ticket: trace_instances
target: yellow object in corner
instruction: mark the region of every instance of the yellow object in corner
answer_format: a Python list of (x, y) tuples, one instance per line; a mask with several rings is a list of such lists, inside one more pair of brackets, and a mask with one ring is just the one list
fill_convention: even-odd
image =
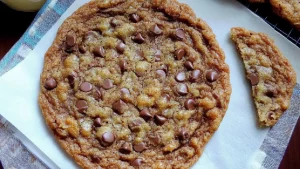
[(40, 9), (45, 2), (47, 0), (2, 0), (2, 2), (4, 2), (6, 4), (10, 7), (14, 9), (19, 11), (30, 12), (36, 11)]

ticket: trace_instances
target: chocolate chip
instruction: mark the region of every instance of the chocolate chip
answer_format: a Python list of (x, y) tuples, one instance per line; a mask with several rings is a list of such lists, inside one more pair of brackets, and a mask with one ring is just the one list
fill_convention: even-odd
[(120, 152), (124, 154), (128, 154), (132, 151), (132, 147), (130, 143), (124, 142), (126, 143), (123, 143), (119, 150)]
[(140, 131), (140, 126), (145, 122), (141, 119), (135, 119), (129, 122), (131, 123), (128, 124), (131, 131), (137, 132)]
[(166, 74), (164, 70), (157, 70), (156, 73), (158, 76), (158, 77), (163, 79), (166, 78)]
[(75, 46), (76, 41), (76, 37), (72, 35), (68, 34), (66, 37), (66, 43), (68, 47), (71, 47)]
[(159, 115), (155, 115), (155, 123), (158, 125), (163, 125), (167, 120), (168, 119), (164, 117)]
[(79, 46), (79, 49), (80, 53), (84, 54), (85, 52), (86, 54), (87, 49), (85, 45), (84, 46), (83, 44)]
[(184, 128), (183, 128), (179, 131), (179, 135), (178, 136), (180, 140), (185, 140), (189, 138), (189, 136), (188, 131)]
[(119, 42), (116, 47), (117, 51), (122, 54), (123, 53), (124, 53), (126, 45), (122, 42)]
[(100, 163), (101, 161), (100, 157), (96, 156), (97, 155), (92, 155), (91, 158), (92, 162), (95, 163)]
[(155, 24), (152, 28), (151, 26), (151, 32), (155, 35), (161, 35), (162, 34), (162, 30), (156, 25)]
[(127, 95), (130, 95), (130, 91), (126, 88), (122, 88), (121, 91), (121, 97), (123, 97)]
[(141, 117), (145, 120), (147, 121), (148, 120), (152, 118), (153, 116), (148, 108), (144, 108), (141, 112), (140, 110), (140, 117)]
[(169, 94), (164, 94), (162, 97), (168, 101), (170, 101), (171, 98)]
[(118, 101), (117, 100), (114, 104), (113, 102), (112, 109), (115, 111), (119, 114), (123, 114), (124, 112), (125, 106), (126, 108), (126, 103), (121, 100)]
[(85, 40), (88, 41), (92, 40), (93, 38), (97, 38), (98, 34), (96, 31), (88, 31), (85, 36)]
[(155, 60), (155, 62), (161, 61), (161, 58), (162, 54), (160, 50), (156, 50), (156, 53), (154, 54)]
[(164, 64), (159, 68), (165, 71), (166, 74), (168, 71), (168, 66)]
[(105, 55), (105, 51), (103, 47), (101, 46), (97, 46), (99, 47), (95, 47), (93, 51), (93, 52), (96, 58), (97, 57), (104, 57)]
[(136, 152), (141, 152), (147, 149), (146, 144), (142, 142), (142, 143), (135, 144), (133, 148)]
[(102, 87), (107, 90), (113, 88), (114, 87), (113, 82), (113, 81), (109, 79), (105, 79), (103, 83)]
[(258, 84), (259, 83), (259, 79), (257, 75), (254, 73), (249, 75), (249, 79), (250, 81), (252, 86), (254, 86)]
[(45, 83), (44, 87), (48, 90), (52, 90), (57, 87), (57, 83), (55, 79), (53, 78), (48, 78)]
[(132, 38), (134, 42), (141, 44), (145, 41), (145, 40), (141, 33), (138, 33)]
[(137, 57), (142, 58), (144, 58), (144, 52), (140, 50), (136, 50)]
[(186, 54), (186, 51), (182, 48), (175, 51), (175, 56), (177, 60), (181, 60)]
[(176, 90), (179, 95), (187, 95), (188, 93), (188, 88), (186, 84), (181, 83), (177, 85)]
[(191, 99), (187, 99), (184, 103), (185, 108), (188, 110), (194, 110), (196, 105), (196, 104), (195, 100)]
[(190, 61), (186, 61), (184, 64), (185, 68), (188, 70), (193, 70), (194, 68), (193, 63)]
[(158, 135), (156, 133), (155, 135), (151, 135), (149, 136), (149, 140), (155, 144), (159, 144), (160, 143), (160, 139)]
[(174, 33), (173, 37), (178, 40), (183, 40), (185, 36), (185, 33), (183, 29), (176, 29), (175, 33)]
[(84, 92), (88, 92), (91, 91), (93, 87), (92, 84), (89, 83), (89, 82), (85, 82), (80, 85), (80, 90)]
[(127, 69), (127, 62), (124, 60), (120, 60), (119, 63), (120, 68), (122, 72), (125, 72)]
[(101, 125), (101, 117), (100, 119), (99, 117), (95, 119), (94, 122), (94, 126), (96, 127), (100, 127)]
[(210, 70), (206, 72), (206, 78), (208, 82), (212, 82), (216, 81), (218, 77), (218, 73), (217, 72), (213, 70)]
[(273, 112), (269, 112), (268, 117), (270, 120), (274, 120), (276, 118), (272, 117), (276, 115), (273, 113)]
[(175, 76), (176, 81), (181, 82), (185, 81), (186, 78), (185, 73), (186, 72), (179, 72), (176, 76), (176, 78)]
[(135, 14), (131, 14), (130, 17), (130, 19), (131, 21), (136, 23), (140, 21), (142, 19), (138, 16), (140, 15)]
[(76, 105), (78, 112), (82, 113), (86, 113), (84, 112), (88, 109), (88, 105), (87, 101), (83, 100), (78, 100), (76, 104)]
[(95, 87), (95, 91), (93, 93), (93, 97), (98, 101), (102, 99), (102, 94), (100, 90), (96, 88)]
[(135, 167), (140, 167), (138, 166), (142, 165), (143, 160), (139, 158), (136, 159), (132, 161), (131, 162), (130, 164)]
[(267, 88), (266, 95), (269, 97), (273, 97), (277, 95), (277, 91), (273, 88), (269, 87), (271, 88)]
[(108, 146), (112, 145), (115, 139), (115, 137), (112, 132), (108, 131), (109, 132), (105, 132), (102, 136), (102, 140), (103, 146)]
[(201, 77), (201, 71), (199, 70), (196, 70), (192, 71), (192, 72), (190, 80), (193, 82), (194, 82), (198, 81)]

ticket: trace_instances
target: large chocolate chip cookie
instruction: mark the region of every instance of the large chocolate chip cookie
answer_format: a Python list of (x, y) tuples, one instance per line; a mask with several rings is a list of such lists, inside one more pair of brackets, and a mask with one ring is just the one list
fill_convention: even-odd
[(46, 54), (44, 68), (41, 77), (41, 88), (39, 103), (47, 124), (60, 144), (75, 160), (82, 168), (189, 168), (198, 160), (206, 144), (218, 127), (227, 109), (231, 92), (229, 77), (229, 69), (225, 61), (225, 57), (216, 40), (212, 31), (204, 21), (197, 19), (191, 8), (174, 0), (94, 0), (79, 9), (63, 23), (53, 44)]

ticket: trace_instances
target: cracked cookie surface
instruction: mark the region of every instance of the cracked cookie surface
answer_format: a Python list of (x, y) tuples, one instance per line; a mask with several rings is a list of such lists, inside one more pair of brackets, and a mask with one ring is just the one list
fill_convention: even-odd
[(289, 106), (291, 97), (296, 81), (296, 74), (287, 58), (284, 57), (271, 39), (266, 35), (262, 33), (258, 33), (242, 28), (231, 28), (231, 38), (235, 43), (238, 51), (244, 63), (246, 71), (246, 76), (249, 80), (252, 87), (252, 93), (255, 105), (257, 109), (259, 125), (267, 127), (275, 125), (280, 117)]
[(201, 154), (205, 145), (217, 129), (224, 116), (228, 106), (231, 90), (229, 79), (229, 69), (223, 52), (219, 46), (212, 31), (204, 21), (197, 19), (191, 8), (174, 0), (96, 0), (90, 2), (79, 9), (66, 20), (60, 28), (53, 44), (45, 55), (44, 67), (41, 77), (39, 103), (47, 124), (60, 144), (75, 161), (83, 168), (189, 168), (197, 161)]

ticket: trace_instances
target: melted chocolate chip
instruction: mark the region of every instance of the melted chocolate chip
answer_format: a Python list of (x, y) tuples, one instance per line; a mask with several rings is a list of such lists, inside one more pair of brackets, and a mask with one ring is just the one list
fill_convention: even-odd
[(130, 164), (135, 167), (140, 167), (138, 166), (142, 165), (143, 160), (139, 158), (136, 159), (132, 161), (131, 162)]
[(161, 58), (162, 54), (160, 50), (156, 50), (156, 53), (154, 54), (155, 60), (155, 62), (157, 62), (161, 61)]
[(176, 90), (178, 94), (184, 96), (182, 95), (187, 95), (188, 93), (188, 88), (186, 84), (181, 83), (177, 85)]
[(97, 57), (104, 57), (105, 55), (105, 51), (103, 47), (101, 46), (97, 46), (99, 47), (95, 47), (93, 51), (93, 52), (96, 58)]
[(56, 88), (57, 87), (57, 83), (55, 79), (53, 78), (48, 78), (45, 83), (44, 87), (48, 90), (52, 90)]
[(116, 47), (116, 49), (119, 53), (123, 54), (121, 53), (124, 53), (126, 45), (122, 42), (119, 42)]
[(138, 33), (132, 38), (134, 42), (141, 44), (145, 41), (145, 40), (141, 33)]
[(186, 51), (185, 50), (181, 48), (181, 49), (176, 50), (175, 52), (175, 56), (177, 60), (180, 60), (186, 55)]
[(188, 70), (193, 70), (194, 68), (193, 63), (190, 61), (186, 61), (184, 64), (185, 68)]
[(92, 155), (91, 158), (92, 162), (95, 163), (100, 163), (101, 161), (100, 157), (96, 156), (97, 155)]
[(270, 120), (274, 120), (276, 118), (272, 117), (276, 115), (273, 113), (273, 112), (269, 112), (268, 117)]
[(201, 76), (201, 71), (199, 70), (194, 70), (193, 72), (192, 70), (191, 79), (190, 77), (191, 82), (195, 82), (199, 80), (200, 80)]
[(76, 105), (78, 112), (83, 113), (85, 113), (88, 108), (88, 105), (87, 101), (83, 100), (78, 100), (76, 103)]
[(131, 131), (137, 132), (140, 131), (140, 126), (145, 122), (141, 119), (136, 119), (132, 120), (129, 124), (129, 127)]
[(125, 72), (127, 69), (127, 62), (124, 60), (120, 60), (119, 63), (120, 68), (122, 72)]
[(159, 78), (165, 79), (166, 78), (166, 74), (164, 70), (157, 70), (156, 73)]
[(130, 91), (126, 88), (122, 88), (121, 91), (121, 97), (125, 97), (126, 95), (130, 95)]
[(140, 117), (141, 117), (145, 120), (147, 121), (148, 120), (152, 118), (153, 116), (148, 108), (144, 108), (141, 112), (140, 110)]
[(103, 83), (102, 87), (107, 90), (113, 88), (114, 87), (113, 82), (113, 81), (109, 79), (105, 79)]
[(146, 144), (142, 142), (142, 143), (135, 144), (133, 148), (136, 152), (141, 152), (147, 149)]
[(105, 132), (102, 136), (102, 142), (103, 146), (108, 146), (112, 145), (115, 139), (115, 137), (112, 132), (108, 131), (109, 132)]
[(269, 97), (275, 97), (277, 95), (277, 91), (273, 88), (268, 88), (266, 92), (266, 95)]
[(179, 135), (178, 136), (180, 140), (185, 140), (189, 138), (189, 136), (188, 131), (184, 128), (183, 128), (179, 131)]
[(121, 100), (118, 101), (115, 101), (117, 102), (113, 103), (112, 107), (114, 111), (115, 111), (119, 114), (123, 114), (125, 110), (124, 110), (126, 106), (126, 103)]
[(175, 76), (176, 81), (181, 82), (185, 81), (186, 78), (185, 73), (186, 72), (179, 72), (176, 76), (176, 78)]
[(150, 31), (155, 35), (161, 35), (163, 33), (162, 30), (157, 26), (159, 25), (154, 25), (153, 28), (152, 26)]
[(168, 119), (160, 115), (155, 115), (155, 123), (158, 125), (163, 125), (167, 120)]
[(101, 117), (100, 119), (99, 117), (95, 119), (94, 122), (94, 126), (96, 127), (100, 127), (101, 125)]
[(126, 143), (123, 143), (119, 150), (120, 152), (124, 154), (128, 154), (132, 151), (132, 147), (130, 143), (124, 142)]
[(168, 101), (170, 101), (171, 98), (169, 94), (164, 94), (162, 97)]
[(136, 23), (140, 21), (142, 19), (138, 16), (140, 15), (135, 14), (131, 14), (130, 17), (130, 19), (131, 21)]
[(81, 53), (83, 54), (86, 53), (87, 49), (85, 45), (81, 44), (79, 47), (80, 54)]
[(149, 138), (150, 141), (157, 145), (158, 144), (160, 143), (160, 137), (156, 134), (152, 135), (150, 135)]
[(102, 94), (100, 90), (96, 88), (95, 87), (95, 91), (93, 93), (93, 97), (98, 101), (102, 99)]
[(249, 75), (249, 79), (250, 81), (252, 86), (254, 86), (258, 84), (259, 83), (259, 79), (257, 75), (254, 73)]
[(140, 50), (136, 50), (137, 57), (142, 58), (144, 58), (144, 52)]
[(71, 72), (71, 74), (67, 76), (68, 81), (71, 88), (74, 88), (75, 86), (75, 78), (77, 75), (77, 73), (75, 72)]
[(92, 84), (89, 83), (89, 82), (85, 82), (80, 85), (80, 90), (84, 92), (88, 92), (91, 91), (93, 87)]
[(71, 47), (75, 46), (76, 41), (76, 37), (72, 35), (67, 35), (66, 38), (66, 43), (67, 47)]
[(216, 81), (218, 77), (218, 73), (217, 72), (213, 70), (210, 70), (206, 72), (206, 77), (207, 81), (212, 83), (212, 82)]
[(166, 74), (168, 71), (168, 66), (164, 64), (164, 65), (161, 66), (160, 69), (164, 70)]
[(185, 108), (188, 110), (194, 110), (195, 108), (196, 103), (195, 100), (191, 99), (187, 99), (184, 103)]
[(176, 29), (175, 34), (174, 32), (173, 38), (179, 40), (183, 40), (185, 36), (185, 33), (183, 29)]

